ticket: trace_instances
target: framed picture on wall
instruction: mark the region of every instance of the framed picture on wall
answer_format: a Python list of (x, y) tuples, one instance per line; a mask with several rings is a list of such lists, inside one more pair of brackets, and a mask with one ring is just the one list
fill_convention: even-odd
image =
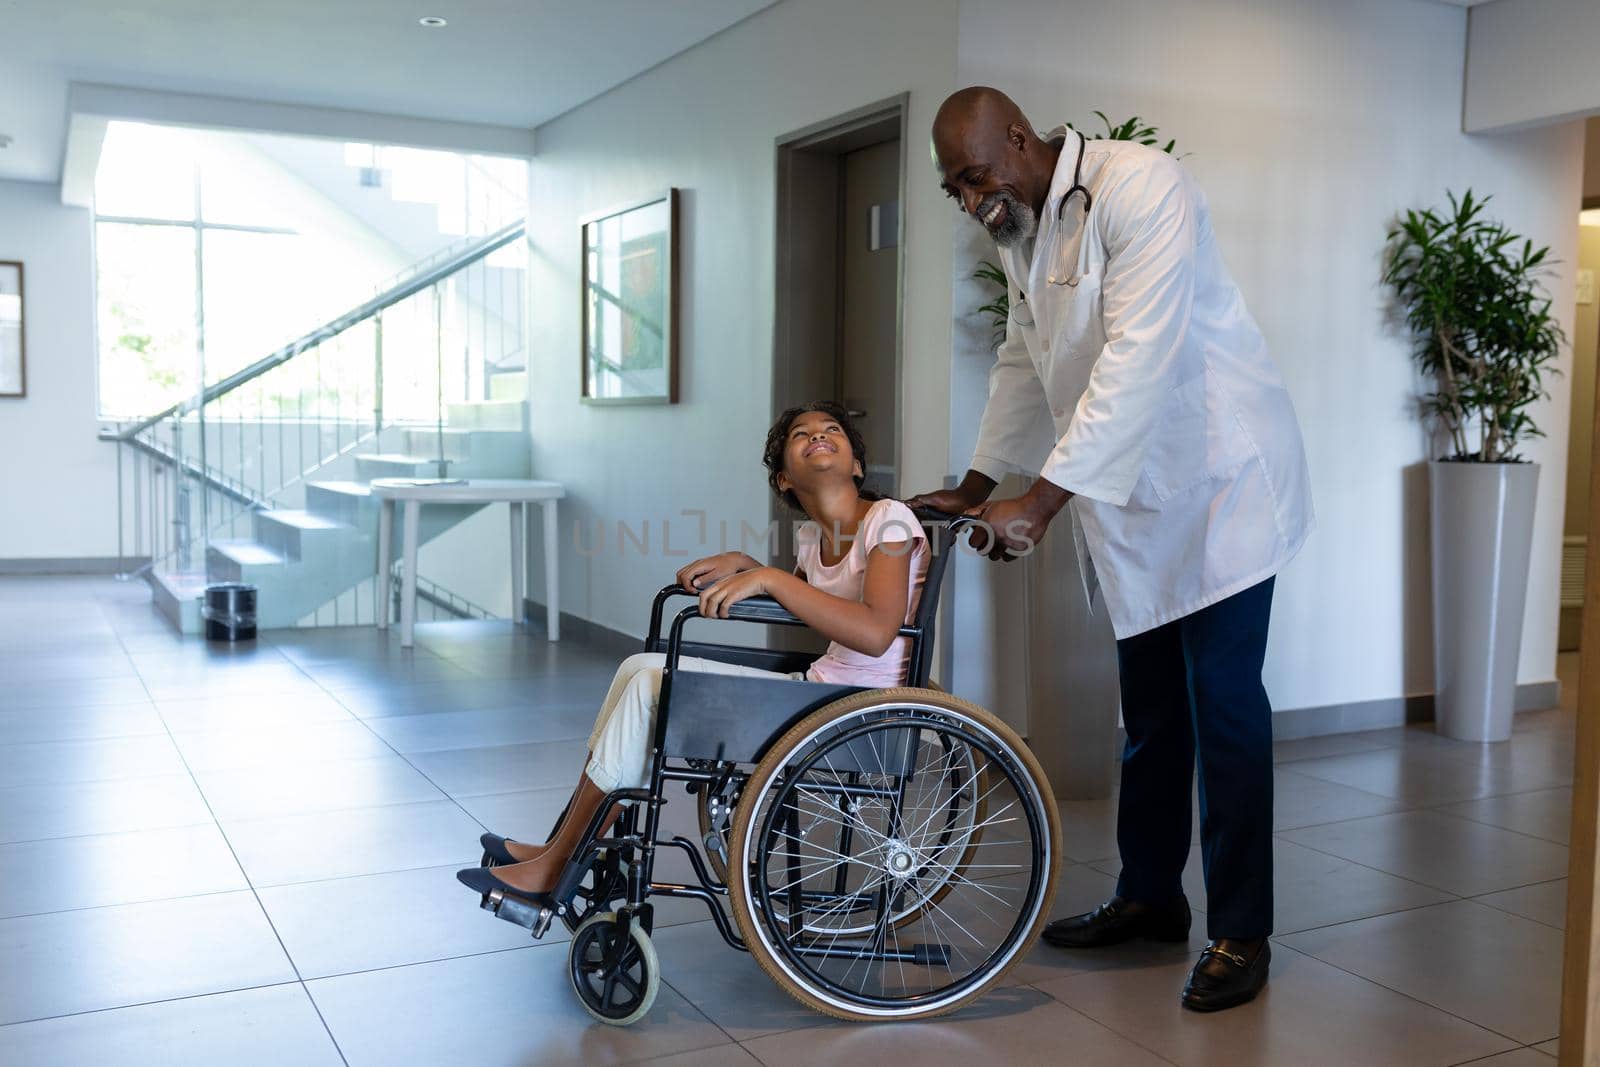
[(678, 396), (677, 306), (678, 278), (677, 222), (678, 190), (669, 188), (665, 193), (586, 217), (581, 221), (582, 255), (582, 401), (596, 404), (676, 403)]
[(25, 343), (23, 309), (23, 263), (14, 261), (0, 261), (0, 397), (25, 397)]

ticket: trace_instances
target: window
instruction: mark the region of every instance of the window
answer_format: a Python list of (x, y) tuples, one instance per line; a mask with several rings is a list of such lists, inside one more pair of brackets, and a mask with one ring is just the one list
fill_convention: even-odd
[[(96, 178), (100, 410), (106, 418), (138, 418), (163, 410), (197, 393), (202, 375), (209, 386), (251, 365), (369, 299), (417, 264), (436, 262), (441, 250), (498, 230), (525, 212), (525, 162), (377, 145), (114, 122), (108, 126)], [(473, 391), (498, 395), (488, 377), (512, 378), (521, 361), (523, 248), (509, 245), (450, 284), (453, 314), (472, 325), (449, 324), (473, 350)], [(228, 416), (292, 415), (304, 408), (306, 388), (319, 395), (327, 385), (295, 385), (292, 373), (258, 378), (256, 387), (230, 396)], [(395, 365), (386, 393), (401, 389), (407, 371), (435, 373), (436, 344), (399, 328), (385, 336), (385, 366)], [(371, 345), (372, 330), (353, 329), (333, 345)], [(396, 307), (385, 316), (397, 318), (416, 309)], [(436, 402), (437, 385), (425, 391)]]
[(127, 418), (152, 414), (195, 394), (203, 365), (206, 384), (214, 383), (264, 357), (372, 295), (374, 286), (405, 263), (409, 257), (341, 213), (267, 149), (282, 139), (115, 122), (108, 129), (96, 178), (96, 224), (100, 353), (100, 409), (104, 417)]

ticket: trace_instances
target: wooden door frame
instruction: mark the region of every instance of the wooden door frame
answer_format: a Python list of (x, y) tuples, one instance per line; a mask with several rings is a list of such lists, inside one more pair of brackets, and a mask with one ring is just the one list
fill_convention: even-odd
[[(775, 139), (776, 203), (774, 244), (776, 252), (773, 361), (773, 417), (782, 409), (792, 380), (787, 373), (801, 354), (793, 351), (790, 328), (792, 311), (786, 300), (794, 285), (792, 268), (784, 246), (785, 227), (793, 204), (792, 175), (795, 152), (823, 150), (837, 155), (881, 141), (881, 132), (893, 125), (899, 145), (898, 201), (900, 208), (899, 231), (896, 254), (896, 289), (894, 369), (897, 390), (903, 393), (905, 276), (905, 235), (909, 94), (903, 93), (809, 125)], [(892, 463), (898, 471), (903, 450), (904, 395), (896, 395)]]
[[(1559, 1063), (1564, 1067), (1600, 1067), (1600, 897), (1596, 874), (1597, 846), (1600, 842), (1600, 598), (1600, 536), (1590, 536), (1586, 550), (1584, 604), (1580, 641), (1577, 716), (1561, 1007)], [(1590, 531), (1600, 531), (1600, 379), (1597, 375), (1588, 508)]]

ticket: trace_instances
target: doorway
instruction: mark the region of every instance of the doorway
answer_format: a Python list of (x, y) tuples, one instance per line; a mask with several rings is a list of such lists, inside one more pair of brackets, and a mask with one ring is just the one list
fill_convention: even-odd
[[(867, 487), (887, 497), (900, 493), (900, 393), (903, 274), (902, 227), (906, 101), (903, 96), (864, 107), (778, 139), (775, 334), (772, 415), (791, 406), (818, 399), (830, 400), (848, 409), (865, 438)], [(775, 505), (781, 530), (789, 518)], [(780, 538), (781, 553), (793, 553), (786, 538)]]
[[(777, 139), (776, 290), (772, 414), (811, 400), (829, 400), (846, 408), (864, 437), (866, 455), (864, 487), (885, 496), (899, 496), (900, 392), (903, 278), (902, 233), (906, 99), (903, 95), (825, 121)], [(793, 529), (797, 515), (774, 498), (771, 514), (779, 534), (771, 547), (770, 564), (792, 572), (796, 563)], [(769, 628), (769, 647), (820, 653), (826, 643), (810, 630), (776, 625)]]

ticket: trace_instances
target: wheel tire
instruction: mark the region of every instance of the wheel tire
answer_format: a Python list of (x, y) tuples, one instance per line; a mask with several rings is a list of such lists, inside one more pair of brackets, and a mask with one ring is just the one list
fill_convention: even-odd
[[(615, 1026), (631, 1025), (646, 1015), (656, 999), (661, 982), (658, 956), (649, 935), (636, 923), (629, 923), (632, 957), (623, 964), (627, 981), (638, 988), (631, 991), (633, 995), (618, 999), (607, 995), (616, 991), (614, 986), (608, 990), (604, 982), (598, 990), (591, 984), (589, 978), (602, 961), (591, 958), (591, 950), (604, 954), (614, 941), (617, 916), (614, 911), (593, 916), (581, 924), (574, 933), (569, 948), (569, 979), (580, 1002), (588, 1013), (602, 1023)], [(637, 979), (630, 972), (639, 971)]]
[[(1049, 920), (1056, 889), (1056, 871), (1061, 855), (1061, 833), (1059, 813), (1047, 778), (1033, 753), (1005, 722), (981, 707), (941, 691), (906, 687), (853, 694), (820, 709), (794, 726), (774, 744), (746, 782), (729, 836), (729, 870), (735, 875), (728, 880), (730, 909), (746, 948), (777, 985), (806, 1006), (825, 1015), (849, 1021), (869, 1022), (926, 1019), (954, 1012), (980, 998), (993, 987), (1025, 956)], [(748, 860), (745, 843), (758, 804), (772, 778), (782, 769), (791, 753), (821, 726), (858, 710), (880, 704), (892, 705), (897, 700), (956, 711), (974, 720), (1009, 746), (1037, 788), (1049, 837), (1049, 863), (1039, 907), (1011, 957), (960, 998), (933, 1009), (891, 1015), (852, 1011), (824, 1001), (791, 977), (773, 956), (759, 934), (749, 895)]]
[[(1044, 770), (1022, 739), (997, 715), (949, 693), (908, 687), (895, 689), (878, 689), (849, 695), (812, 713), (779, 738), (747, 780), (734, 816), (728, 849), (728, 867), (735, 876), (728, 881), (728, 905), (751, 956), (784, 992), (820, 1014), (854, 1022), (906, 1021), (950, 1014), (980, 998), (1025, 957), (1048, 921), (1056, 892), (1056, 869), (1061, 861), (1061, 816)], [(963, 714), (1006, 743), (1035, 785), (1050, 839), (1043, 889), (1036, 911), (1010, 958), (961, 997), (936, 1007), (899, 1014), (865, 1013), (827, 1003), (790, 976), (758, 934), (757, 919), (751, 909), (746, 842), (758, 802), (791, 753), (819, 728), (852, 712), (879, 704), (892, 705), (898, 700)]]

